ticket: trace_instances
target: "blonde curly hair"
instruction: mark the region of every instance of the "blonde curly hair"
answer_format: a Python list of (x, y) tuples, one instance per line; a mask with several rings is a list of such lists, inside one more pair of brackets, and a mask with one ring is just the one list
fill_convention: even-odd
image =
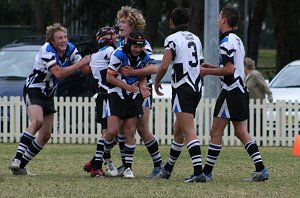
[(55, 23), (52, 25), (50, 25), (46, 27), (46, 42), (50, 42), (54, 40), (54, 33), (58, 31), (63, 31), (61, 32), (67, 33), (67, 29), (64, 27), (59, 23)]
[(127, 21), (128, 20), (129, 25), (135, 29), (136, 30), (143, 31), (145, 27), (146, 24), (143, 16), (141, 12), (141, 11), (138, 10), (129, 6), (124, 6), (118, 11), (117, 16), (118, 20), (119, 20), (124, 17)]

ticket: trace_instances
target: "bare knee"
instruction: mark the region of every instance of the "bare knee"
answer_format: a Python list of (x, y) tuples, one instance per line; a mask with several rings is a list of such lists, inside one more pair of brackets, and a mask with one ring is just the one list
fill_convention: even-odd
[(117, 137), (118, 133), (118, 129), (108, 129), (106, 133), (104, 134), (104, 138), (108, 141), (112, 141)]
[(252, 140), (252, 139), (249, 133), (247, 132), (249, 131), (235, 131), (235, 136), (240, 140), (241, 140), (242, 143), (245, 144), (250, 141)]

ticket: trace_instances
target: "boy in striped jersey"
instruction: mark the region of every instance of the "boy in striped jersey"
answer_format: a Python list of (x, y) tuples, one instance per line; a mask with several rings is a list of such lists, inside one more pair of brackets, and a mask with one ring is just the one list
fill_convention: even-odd
[[(108, 27), (102, 27), (96, 34), (96, 39), (100, 47), (99, 52), (92, 54), (90, 63), (89, 64), (91, 68), (93, 76), (98, 82), (98, 94), (96, 100), (96, 121), (101, 124), (102, 129), (101, 136), (98, 141), (95, 154), (92, 160), (91, 160), (84, 165), (84, 169), (86, 172), (90, 172), (91, 177), (103, 177), (107, 175), (116, 176), (118, 173), (111, 159), (110, 153), (106, 156), (104, 156), (104, 142), (103, 137), (107, 130), (107, 118), (105, 114), (105, 111), (107, 103), (108, 91), (109, 85), (106, 78), (107, 71), (111, 56), (115, 50), (118, 36), (114, 28), (106, 26)], [(106, 175), (102, 168), (103, 160), (106, 167), (107, 173)]]
[(176, 8), (171, 12), (169, 24), (172, 33), (166, 38), (164, 43), (165, 49), (161, 65), (157, 73), (154, 86), (155, 90), (158, 95), (163, 95), (159, 89), (161, 80), (165, 74), (170, 63), (173, 59), (174, 62), (172, 70), (172, 109), (176, 116), (176, 120), (174, 126), (174, 139), (171, 146), (169, 158), (162, 170), (161, 177), (168, 179), (171, 175), (175, 163), (181, 152), (185, 141), (191, 158), (194, 170), (193, 174), (189, 177), (185, 178), (185, 182), (206, 182), (205, 176), (202, 170), (202, 164), (200, 143), (195, 132), (194, 119), (197, 106), (201, 98), (201, 91), (202, 85), (200, 75), (200, 56), (202, 49), (202, 45), (199, 38), (195, 35), (188, 31), (189, 16), (188, 9), (184, 8)]
[(221, 34), (220, 37), (220, 46), (219, 50), (220, 66), (217, 66), (206, 63), (201, 65), (201, 76), (210, 75), (220, 76), (221, 80), (221, 92), (217, 100), (214, 112), (213, 124), (210, 132), (211, 136), (211, 141), (209, 145), (207, 158), (204, 170), (207, 181), (212, 181), (212, 171), (222, 147), (222, 135), (225, 128), (229, 123), (231, 121), (234, 127), (235, 135), (241, 140), (244, 145), (246, 150), (252, 159), (254, 163), (256, 170), (247, 181), (257, 182), (266, 180), (269, 178), (269, 174), (263, 163), (257, 144), (250, 135), (247, 130), (247, 120), (249, 117), (249, 93), (244, 81), (245, 76), (243, 60), (244, 61), (245, 52), (243, 44), (240, 38), (235, 34), (236, 26), (239, 20), (240, 13), (235, 7), (226, 6), (221, 11), (218, 18), (218, 28)]
[(145, 41), (143, 33), (139, 31), (132, 31), (127, 38), (127, 43), (123, 46), (116, 49), (111, 57), (107, 72), (106, 79), (110, 85), (108, 91), (108, 103), (107, 107), (108, 123), (107, 132), (104, 136), (104, 154), (109, 153), (114, 145), (115, 138), (117, 137), (121, 124), (121, 119), (123, 122), (123, 130), (125, 137), (124, 154), (125, 156), (123, 178), (134, 178), (132, 170), (132, 166), (135, 147), (135, 134), (138, 117), (143, 114), (141, 97), (145, 98), (149, 96), (150, 94), (146, 84), (146, 77), (139, 78), (138, 76), (125, 76), (120, 73), (121, 68), (126, 67), (131, 67), (138, 70), (144, 67), (154, 67), (156, 70), (155, 61), (151, 59), (148, 53), (144, 51)]
[[(21, 138), (15, 157), (9, 167), (14, 175), (31, 175), (27, 168), (27, 164), (40, 152), (51, 137), (54, 115), (56, 111), (54, 108), (54, 94), (59, 80), (67, 77), (78, 69), (87, 75), (90, 71), (90, 67), (88, 65), (90, 59), (89, 55), (82, 58), (77, 49), (73, 44), (68, 41), (67, 29), (58, 23), (55, 23), (47, 27), (46, 32), (46, 42), (40, 49), (35, 58), (32, 72), (26, 80), (23, 92), (24, 100), (26, 104), (30, 123), (29, 127), (24, 132)], [(39, 132), (36, 137), (37, 132)]]
[[(162, 160), (160, 151), (158, 145), (158, 141), (149, 129), (150, 111), (152, 107), (152, 94), (148, 97), (143, 99), (143, 115), (138, 119), (137, 124), (137, 131), (142, 139), (152, 159), (153, 163), (153, 169), (151, 173), (146, 177), (150, 178), (157, 177), (161, 170)], [(131, 32), (136, 30), (143, 31), (145, 27), (145, 21), (141, 12), (134, 8), (128, 6), (124, 6), (118, 11), (117, 15), (119, 27), (120, 38), (118, 43), (118, 47), (122, 46), (127, 43), (128, 37)], [(121, 68), (121, 73), (126, 76), (133, 76), (131, 75), (142, 77), (147, 75), (147, 84), (150, 89), (152, 87), (151, 74), (156, 73), (157, 69), (155, 70), (148, 66), (144, 68), (136, 70), (129, 67), (125, 67)], [(118, 138), (120, 150), (122, 161), (122, 165), (118, 169), (120, 175), (123, 175), (124, 166), (123, 165), (125, 161), (124, 156), (124, 142), (125, 140), (122, 128), (119, 133)], [(144, 49), (149, 55), (152, 60), (152, 49), (150, 44), (146, 39)]]

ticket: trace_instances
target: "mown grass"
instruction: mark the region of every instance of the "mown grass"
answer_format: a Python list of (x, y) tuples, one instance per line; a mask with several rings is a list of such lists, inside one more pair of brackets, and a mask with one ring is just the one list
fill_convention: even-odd
[[(188, 153), (185, 147), (176, 165), (173, 174), (169, 180), (159, 179), (146, 179), (145, 177), (152, 169), (152, 163), (145, 146), (138, 146), (135, 153), (133, 169), (136, 179), (128, 180), (121, 178), (91, 178), (88, 174), (83, 172), (82, 168), (85, 162), (89, 160), (94, 153), (95, 145), (48, 144), (44, 149), (30, 164), (32, 172), (38, 173), (38, 176), (12, 176), (8, 169), (8, 165), (15, 152), (17, 144), (1, 144), (0, 145), (1, 153), (0, 158), (1, 165), (0, 170), (0, 197), (248, 197), (299, 197), (300, 193), (299, 183), (300, 173), (300, 157), (292, 156), (291, 148), (283, 147), (262, 147), (261, 152), (266, 165), (270, 173), (270, 178), (267, 182), (253, 183), (244, 182), (243, 179), (248, 177), (254, 168), (250, 159), (243, 147), (224, 147), (221, 153), (217, 164), (214, 170), (214, 181), (211, 183), (183, 183), (184, 178), (192, 173), (192, 168)], [(169, 146), (160, 146), (164, 161), (168, 158)], [(114, 148), (112, 153), (115, 164), (120, 164), (118, 149)], [(203, 156), (205, 157), (207, 152), (207, 147), (202, 147)]]
[(274, 49), (261, 49), (259, 50), (258, 59), (258, 67), (275, 67), (276, 61), (276, 50)]
[(259, 52), (258, 56), (257, 69), (258, 70), (264, 75), (265, 79), (271, 80), (276, 74), (277, 71), (276, 66), (276, 50), (274, 49), (260, 49)]

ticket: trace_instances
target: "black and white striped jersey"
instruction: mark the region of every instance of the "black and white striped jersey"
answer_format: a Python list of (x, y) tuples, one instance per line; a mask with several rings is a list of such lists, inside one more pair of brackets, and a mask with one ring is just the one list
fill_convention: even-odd
[(220, 77), (221, 79), (221, 89), (224, 90), (228, 91), (232, 90), (236, 88), (239, 88), (243, 93), (248, 92), (244, 82), (245, 75), (244, 68), (244, 63), (245, 51), (243, 43), (239, 37), (232, 31), (228, 31), (230, 32), (226, 32), (220, 36), (220, 46), (219, 51), (220, 67), (224, 67), (226, 63), (230, 61), (234, 64), (234, 74)]
[(59, 80), (54, 77), (50, 70), (51, 67), (57, 64), (61, 67), (66, 67), (80, 61), (82, 58), (77, 49), (73, 44), (68, 42), (66, 51), (64, 56), (60, 58), (54, 47), (50, 43), (46, 42), (40, 49), (36, 56), (35, 55), (34, 69), (33, 71), (26, 80), (25, 84), (25, 88), (35, 88), (40, 89), (43, 94), (48, 97), (53, 97), (54, 92), (56, 87)]
[(106, 80), (106, 76), (108, 67), (112, 53), (114, 52), (114, 48), (111, 46), (104, 46), (96, 53), (92, 54), (90, 63), (89, 64), (91, 68), (92, 72), (93, 75), (96, 80), (98, 80), (98, 88), (101, 88), (107, 91), (108, 91), (109, 86)]
[(201, 92), (202, 83), (200, 77), (200, 60), (202, 48), (202, 45), (200, 40), (197, 36), (190, 32), (186, 31), (179, 31), (172, 34), (167, 37), (164, 42), (165, 49), (170, 49), (172, 52), (173, 65), (172, 74), (172, 79), (171, 83), (173, 88), (177, 88), (182, 85), (185, 84), (189, 85), (195, 92)]
[[(149, 64), (156, 64), (155, 60), (152, 60), (147, 52), (142, 52), (139, 56), (135, 57), (131, 56), (130, 53), (126, 53), (123, 49), (125, 47), (118, 47), (114, 52), (111, 57), (108, 69), (115, 72), (117, 78), (126, 83), (131, 85), (139, 81), (139, 77), (137, 76), (125, 76), (118, 72), (120, 68), (125, 66), (129, 66), (135, 69), (139, 69)], [(112, 85), (110, 85), (108, 92), (111, 93), (117, 93), (120, 97), (122, 99), (126, 98), (130, 98), (135, 99), (137, 95), (139, 92), (132, 94), (130, 91), (121, 89), (122, 88)]]
[[(154, 60), (153, 53), (153, 51), (150, 43), (146, 40), (145, 39), (145, 44), (144, 48), (147, 53), (150, 57), (150, 59)], [(119, 38), (117, 45), (117, 47), (121, 47), (124, 46), (125, 42), (125, 38), (123, 37), (121, 38)], [(151, 86), (152, 82), (153, 83), (151, 79), (151, 75), (150, 75), (148, 76), (147, 77), (147, 82), (148, 86)], [(153, 60), (152, 62), (154, 62)]]

